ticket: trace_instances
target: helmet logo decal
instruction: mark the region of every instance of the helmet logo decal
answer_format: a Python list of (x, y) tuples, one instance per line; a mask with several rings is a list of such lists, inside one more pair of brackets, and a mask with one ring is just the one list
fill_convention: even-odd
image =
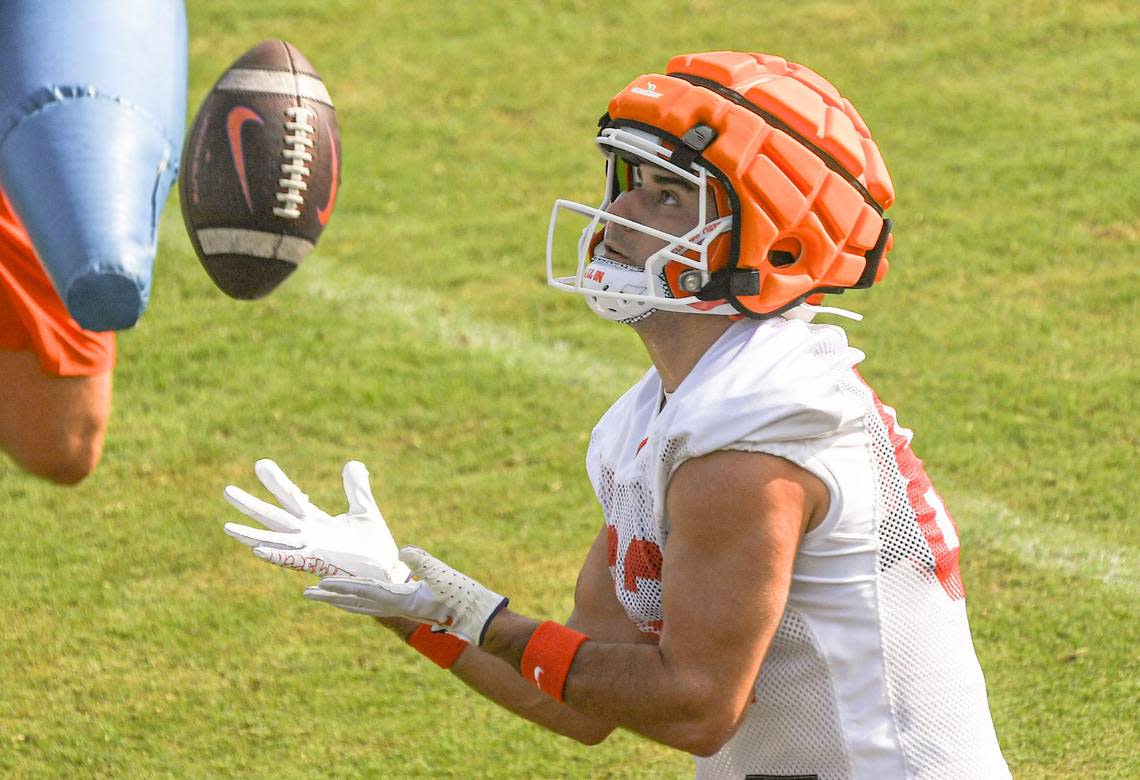
[(703, 244), (710, 234), (723, 232), (724, 227), (731, 227), (732, 214), (712, 220), (705, 225), (692, 239), (693, 243)]
[(634, 93), (655, 99), (662, 97), (663, 93), (656, 91), (656, 84), (651, 81), (647, 83), (647, 88), (636, 87), (630, 90)]

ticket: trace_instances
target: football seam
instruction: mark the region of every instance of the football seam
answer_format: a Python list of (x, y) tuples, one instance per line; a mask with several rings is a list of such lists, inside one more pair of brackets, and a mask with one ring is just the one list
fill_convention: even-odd
[(309, 124), (309, 119), (315, 116), (316, 112), (303, 105), (300, 95), (302, 88), (290, 45), (281, 41), (289, 66), (289, 72), (293, 80), (296, 105), (285, 109), (285, 113), (288, 118), (284, 126), (291, 134), (285, 137), (286, 148), (281, 152), (287, 162), (281, 166), (282, 172), (288, 174), (288, 178), (278, 179), (281, 190), (274, 196), (282, 206), (273, 207), (273, 212), (276, 216), (288, 219), (299, 219), (304, 201), (304, 192), (309, 188), (303, 178), (311, 172), (304, 164), (312, 161), (312, 155), (305, 150), (315, 146), (311, 137), (315, 132), (315, 128)]
[(280, 166), (282, 173), (288, 174), (288, 178), (279, 178), (278, 183), (280, 190), (274, 197), (283, 205), (272, 208), (276, 216), (289, 219), (298, 219), (302, 215), (300, 210), (304, 203), (304, 192), (309, 188), (304, 178), (312, 172), (305, 164), (312, 162), (314, 156), (306, 150), (315, 146), (311, 135), (315, 133), (315, 128), (308, 122), (317, 113), (303, 104), (285, 108), (284, 112), (288, 118), (284, 127), (291, 133), (285, 136), (285, 145), (281, 153), (286, 161)]

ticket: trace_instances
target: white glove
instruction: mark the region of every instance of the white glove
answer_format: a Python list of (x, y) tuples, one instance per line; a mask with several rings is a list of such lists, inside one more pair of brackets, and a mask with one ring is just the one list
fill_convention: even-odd
[(452, 634), (470, 643), (481, 644), (488, 624), (495, 615), (508, 604), (508, 599), (488, 589), (417, 547), (405, 547), (400, 550), (400, 560), (407, 564), (418, 580), (409, 582), (330, 576), (304, 591), (305, 597), (330, 604), (350, 612), (381, 617), (402, 617), (428, 624)]
[(223, 528), (227, 534), (250, 547), (257, 557), (276, 565), (324, 575), (345, 575), (403, 583), (411, 576), (407, 566), (399, 561), (397, 547), (372, 494), (365, 465), (357, 461), (348, 461), (343, 470), (343, 483), (349, 506), (348, 513), (333, 517), (311, 504), (308, 498), (272, 460), (262, 459), (255, 464), (255, 472), (261, 482), (277, 499), (283, 508), (272, 505), (232, 485), (225, 488), (224, 495), (227, 501), (242, 513), (271, 530), (265, 530), (227, 522)]

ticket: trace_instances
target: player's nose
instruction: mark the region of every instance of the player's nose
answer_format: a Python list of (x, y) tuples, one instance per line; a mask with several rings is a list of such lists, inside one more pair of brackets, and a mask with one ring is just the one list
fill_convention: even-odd
[(632, 220), (636, 200), (634, 191), (624, 191), (605, 208), (606, 213)]
[[(621, 194), (606, 207), (606, 213), (641, 224), (643, 215), (639, 212), (638, 199), (636, 191), (628, 191)], [(605, 234), (607, 238), (624, 235), (629, 235), (635, 232), (633, 228), (614, 222), (608, 222), (605, 226)]]

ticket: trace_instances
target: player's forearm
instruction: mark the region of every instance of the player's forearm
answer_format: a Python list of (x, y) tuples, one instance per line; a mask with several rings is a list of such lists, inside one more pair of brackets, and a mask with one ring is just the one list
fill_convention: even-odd
[(467, 685), (480, 694), (510, 711), (545, 728), (588, 745), (600, 743), (613, 731), (613, 724), (582, 713), (565, 703), (559, 703), (530, 684), (520, 676), (517, 669), (501, 659), (476, 647), (469, 646), (451, 668), (452, 672)]
[[(694, 753), (706, 755), (716, 751), (732, 732), (743, 708), (743, 702), (733, 702), (716, 681), (696, 670), (682, 668), (667, 657), (657, 645), (616, 642), (588, 641), (582, 644), (573, 660), (563, 693), (566, 704), (589, 718), (618, 725), (665, 744)], [(491, 622), (483, 646), (484, 654), (495, 655), (519, 682), (524, 681), (518, 672), (525, 647), (538, 623), (508, 610), (504, 610)], [(525, 688), (537, 692), (536, 688), (525, 682)]]
[[(557, 733), (588, 745), (600, 743), (613, 731), (613, 725), (587, 716), (567, 705), (557, 702), (528, 683), (520, 676), (517, 669), (501, 659), (470, 644), (449, 669), (452, 673), (476, 692), (515, 714)], [(378, 618), (377, 621), (406, 641), (421, 623), (400, 618)]]

